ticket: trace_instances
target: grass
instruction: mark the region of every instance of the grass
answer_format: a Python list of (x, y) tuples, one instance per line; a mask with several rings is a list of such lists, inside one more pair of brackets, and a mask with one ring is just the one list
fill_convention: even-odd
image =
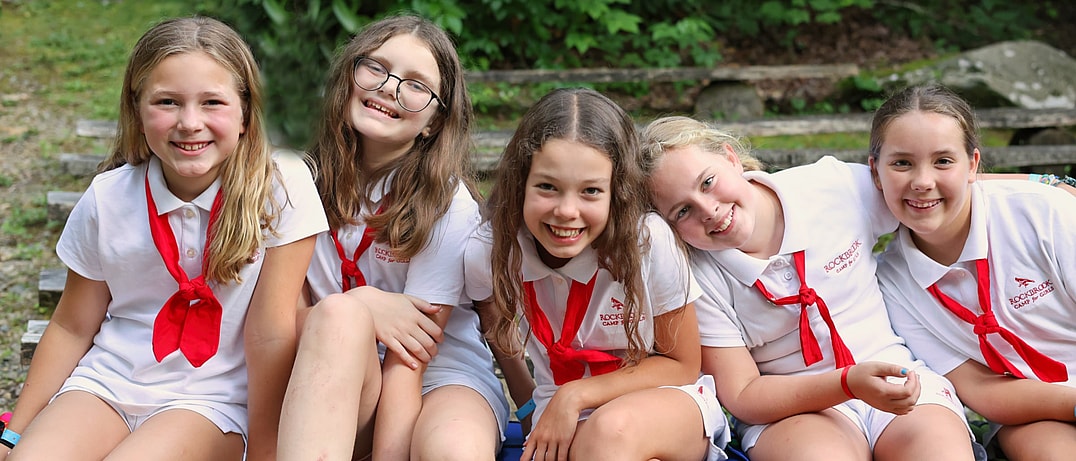
[(10, 93), (9, 80), (13, 78), (30, 79), (36, 83), (36, 92), (51, 104), (67, 107), (86, 118), (115, 119), (118, 115), (118, 98), (123, 72), (129, 52), (140, 35), (153, 24), (167, 17), (191, 14), (197, 9), (190, 1), (168, 0), (150, 2), (109, 0), (76, 0), (60, 1), (26, 0), (0, 3), (0, 58), (4, 65), (0, 71), (0, 93)]

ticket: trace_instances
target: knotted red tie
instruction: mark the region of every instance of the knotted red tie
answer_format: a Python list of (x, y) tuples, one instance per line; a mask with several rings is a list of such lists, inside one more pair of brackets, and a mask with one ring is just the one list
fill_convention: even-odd
[(803, 250), (793, 253), (794, 264), (801, 286), (798, 294), (781, 298), (776, 298), (768, 291), (760, 280), (756, 280), (755, 286), (767, 300), (777, 305), (783, 305), (800, 304), (799, 327), (799, 333), (802, 353), (805, 365), (810, 366), (823, 358), (817, 339), (811, 328), (807, 308), (811, 305), (817, 305), (819, 314), (829, 328), (836, 367), (841, 368), (855, 364), (855, 359), (839, 335), (825, 301), (811, 288), (807, 284), (805, 278), (805, 255)]
[(218, 351), (222, 314), (222, 307), (212, 290), (205, 282), (204, 270), (207, 261), (213, 226), (219, 215), (223, 195), (218, 191), (211, 208), (202, 264), (203, 273), (193, 280), (189, 280), (187, 275), (179, 263), (179, 249), (173, 232), (168, 222), (168, 214), (158, 215), (147, 175), (146, 190), (150, 229), (154, 243), (167, 269), (180, 287), (165, 303), (155, 319), (152, 339), (153, 353), (158, 362), (162, 361), (166, 356), (178, 349), (194, 367), (200, 367)]
[(586, 285), (574, 280), (570, 289), (560, 338), (554, 343), (552, 328), (539, 303), (532, 282), (524, 282), (524, 288), (527, 296), (526, 315), (535, 336), (546, 349), (548, 353), (555, 384), (560, 385), (583, 377), (586, 365), (590, 366), (592, 377), (614, 371), (620, 367), (621, 359), (606, 352), (594, 350), (576, 350), (571, 346), (589, 306), (594, 288), (597, 272)]
[(935, 283), (926, 289), (947, 309), (962, 320), (973, 325), (973, 331), (977, 335), (980, 349), (990, 369), (999, 374), (1008, 373), (1018, 378), (1026, 377), (987, 340), (987, 334), (997, 333), (1006, 340), (1025, 361), (1039, 379), (1045, 382), (1062, 382), (1068, 379), (1067, 366), (1039, 352), (1009, 330), (999, 325), (992, 310), (990, 290), (989, 262), (985, 259), (977, 259), (976, 266), (978, 298), (983, 314), (976, 316), (972, 311), (941, 292)]
[[(342, 287), (345, 292), (351, 289), (351, 280), (354, 279), (356, 283), (355, 288), (367, 285), (364, 275), (357, 265), (359, 257), (370, 247), (378, 230), (368, 225), (367, 226), (352, 258), (348, 258), (342, 245), (338, 238), (337, 232), (335, 229), (331, 231), (330, 235), (336, 247), (341, 263)], [(384, 208), (384, 204), (374, 213), (379, 215)]]

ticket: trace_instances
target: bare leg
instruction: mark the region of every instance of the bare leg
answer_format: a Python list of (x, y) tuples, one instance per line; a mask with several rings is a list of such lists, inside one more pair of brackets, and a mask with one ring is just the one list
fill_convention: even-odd
[(500, 435), (499, 427), (493, 412), (488, 403), (478, 392), (463, 386), (452, 385), (439, 388), (427, 393), (423, 399), (422, 409), (414, 430), (412, 442), (412, 459), (424, 461), (454, 460), (465, 461), (494, 460)]
[(912, 412), (895, 418), (884, 430), (875, 444), (875, 459), (880, 461), (901, 460), (974, 460), (974, 455), (971, 445), (971, 435), (959, 416), (944, 406), (934, 404), (918, 405)]
[(203, 460), (208, 461), (224, 460), (242, 461), (245, 447), (242, 435), (234, 432), (224, 433), (212, 422), (196, 412), (183, 409), (176, 409), (162, 412), (149, 418), (118, 446), (106, 459), (110, 461), (128, 460), (132, 461), (149, 459), (167, 461)]
[(706, 456), (709, 440), (703, 429), (703, 418), (698, 406), (690, 396), (678, 389), (663, 388), (644, 390), (630, 393), (610, 401), (593, 412), (588, 420), (578, 427), (570, 451), (570, 460), (596, 460), (657, 459), (668, 461), (688, 460), (699, 461)]
[(343, 294), (335, 294), (324, 299), (312, 309), (306, 319), (300, 338), (296, 360), (283, 405), (279, 438), (278, 455), (283, 460), (349, 460), (356, 454), (369, 452), (373, 419), (381, 386), (380, 369), (372, 320), (366, 308), (353, 297)]
[(1057, 421), (1040, 421), (1024, 425), (1003, 427), (997, 434), (998, 442), (1010, 461), (1031, 461), (1071, 460), (1076, 452), (1076, 424)]
[(92, 394), (80, 391), (68, 391), (57, 397), (41, 411), (23, 433), (23, 437), (7, 459), (11, 461), (22, 459), (36, 459), (93, 460), (102, 459), (126, 438), (131, 434), (126, 424), (111, 406)]
[(829, 461), (868, 461), (872, 459), (868, 441), (860, 429), (848, 417), (833, 409), (827, 409), (817, 413), (796, 415), (777, 422), (767, 427), (761, 434), (756, 444), (749, 450), (748, 455), (753, 461), (785, 460), (792, 459), (808, 461), (812, 460)]

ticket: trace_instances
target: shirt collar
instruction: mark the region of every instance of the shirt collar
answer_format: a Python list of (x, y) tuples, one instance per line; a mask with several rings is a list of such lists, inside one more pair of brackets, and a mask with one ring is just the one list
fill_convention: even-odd
[[(155, 156), (151, 156), (147, 168), (147, 172), (150, 188), (158, 214), (167, 214), (188, 204), (177, 197), (168, 189), (164, 176), (162, 166), (159, 159)], [(215, 197), (221, 186), (219, 176), (211, 185), (190, 203), (208, 212), (211, 210)]]

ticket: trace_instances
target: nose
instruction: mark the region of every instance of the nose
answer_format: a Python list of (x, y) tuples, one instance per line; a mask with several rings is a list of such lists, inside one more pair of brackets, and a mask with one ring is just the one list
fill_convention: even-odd
[(911, 188), (916, 191), (927, 191), (932, 190), (935, 184), (933, 173), (929, 168), (918, 168), (915, 173), (912, 179)]
[(697, 210), (702, 222), (706, 223), (717, 219), (718, 215), (718, 211), (720, 207), (720, 203), (714, 200), (708, 200), (703, 197), (697, 198), (690, 204), (693, 210)]
[(204, 123), (200, 109), (197, 105), (185, 105), (180, 109), (177, 123), (177, 127), (180, 131), (189, 132), (193, 132), (201, 130), (204, 125)]
[(572, 196), (568, 195), (560, 198), (557, 203), (553, 211), (555, 216), (561, 219), (569, 220), (576, 218), (579, 214), (579, 209), (577, 199)]
[[(381, 90), (390, 95), (398, 99), (399, 93), (399, 86), (402, 82), (402, 78), (389, 72), (387, 76), (385, 81), (382, 85)], [(390, 84), (393, 80), (395, 78), (395, 83)]]

